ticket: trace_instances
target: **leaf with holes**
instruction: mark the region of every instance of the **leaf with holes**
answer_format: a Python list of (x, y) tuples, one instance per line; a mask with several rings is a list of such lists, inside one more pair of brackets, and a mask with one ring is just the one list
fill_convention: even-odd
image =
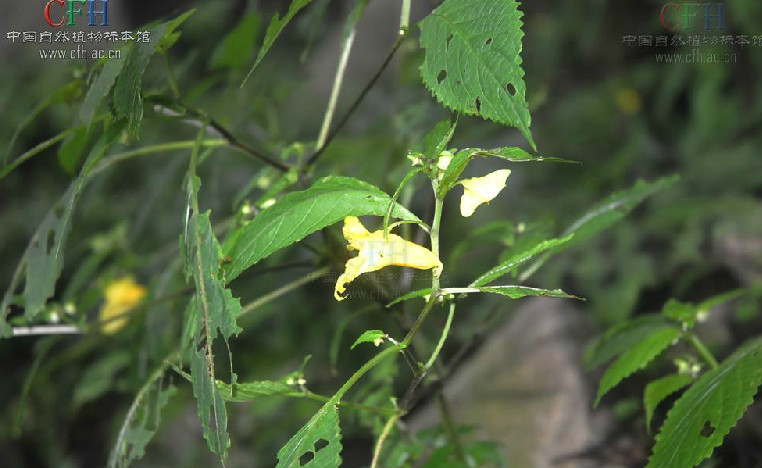
[(420, 70), (423, 82), (440, 102), (460, 113), (468, 115), (479, 115), (486, 119), (518, 128), (534, 148), (534, 144), (530, 130), (530, 114), (525, 98), (525, 87), (521, 56), (523, 33), (518, 1), (510, 0), (446, 0), (420, 23), (421, 32), (420, 43), (425, 50), (425, 58)]
[[(224, 266), (228, 282), (243, 271), (274, 252), (302, 239), (312, 233), (342, 220), (348, 216), (385, 215), (391, 199), (387, 194), (370, 184), (348, 177), (327, 177), (318, 181), (309, 189), (287, 194), (270, 207), (263, 210), (252, 220), (242, 228), (236, 239), (225, 252), (233, 260)], [(395, 204), (392, 216), (411, 221), (420, 221), (417, 217), (401, 205)]]
[(668, 347), (679, 339), (681, 331), (678, 327), (666, 326), (654, 330), (630, 348), (625, 351), (608, 367), (601, 380), (595, 403), (596, 407), (603, 396), (617, 385), (624, 379), (644, 367), (659, 355)]
[(646, 414), (646, 423), (649, 433), (651, 429), (651, 423), (655, 409), (666, 398), (689, 385), (693, 380), (692, 376), (685, 374), (674, 374), (660, 378), (649, 383), (646, 388), (644, 394), (644, 406)]
[(721, 444), (724, 438), (741, 417), (752, 402), (762, 380), (762, 340), (756, 339), (745, 344), (719, 366), (703, 375), (686, 391), (669, 412), (660, 432), (656, 437), (656, 443), (646, 468), (692, 468), (710, 456), (715, 448)]
[(340, 453), (342, 448), (338, 414), (335, 403), (329, 402), (320, 409), (278, 452), (278, 463), (276, 468), (338, 468), (341, 463)]

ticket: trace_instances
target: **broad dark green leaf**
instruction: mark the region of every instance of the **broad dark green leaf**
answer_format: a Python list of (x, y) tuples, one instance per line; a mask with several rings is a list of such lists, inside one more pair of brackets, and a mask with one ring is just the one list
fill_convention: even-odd
[(353, 349), (360, 344), (369, 342), (373, 343), (377, 346), (384, 340), (387, 335), (383, 331), (379, 330), (367, 330), (359, 336), (351, 346), (350, 349)]
[(425, 58), (420, 70), (424, 84), (442, 104), (464, 115), (477, 115), (496, 122), (518, 128), (534, 148), (530, 127), (531, 118), (525, 98), (524, 74), (520, 53), (522, 49), (522, 14), (518, 9), (519, 3), (513, 0), (446, 0), (421, 22), (420, 44), (425, 50)]
[[(276, 468), (338, 468), (341, 463), (341, 451), (342, 447), (338, 413), (335, 402), (330, 402), (322, 407), (278, 452), (278, 463)], [(306, 464), (301, 462), (302, 457), (309, 453), (313, 456)], [(315, 445), (320, 441), (325, 443), (319, 447)]]
[[(232, 260), (224, 266), (228, 282), (236, 277), (243, 271), (274, 252), (298, 241), (312, 233), (342, 220), (347, 216), (384, 215), (391, 199), (388, 195), (372, 185), (352, 178), (342, 177), (327, 177), (318, 181), (309, 189), (288, 194), (269, 207), (263, 210), (241, 229), (241, 233), (226, 252)], [(391, 216), (407, 220), (420, 221), (416, 216), (400, 205), (396, 205)]]
[(680, 338), (682, 332), (678, 327), (667, 326), (653, 330), (641, 340), (620, 354), (616, 360), (608, 367), (601, 380), (597, 394), (595, 403), (596, 407), (603, 396), (630, 375), (644, 367)]
[(718, 367), (704, 374), (686, 391), (669, 412), (660, 432), (656, 437), (656, 443), (646, 468), (692, 468), (710, 456), (715, 448), (721, 444), (724, 438), (741, 417), (753, 399), (762, 380), (762, 340), (756, 339), (745, 344)]
[(254, 63), (243, 81), (242, 86), (243, 86), (257, 67), (260, 62), (267, 53), (277, 38), (285, 27), (297, 13), (311, 2), (311, 0), (292, 0), (287, 13), (282, 19), (277, 12), (272, 18), (268, 26), (263, 43), (258, 53)]
[(674, 374), (660, 378), (649, 383), (646, 388), (644, 394), (644, 406), (646, 414), (646, 425), (649, 433), (651, 429), (651, 423), (655, 409), (666, 398), (689, 385), (694, 380), (692, 376), (685, 374)]
[(514, 255), (499, 265), (491, 269), (472, 282), (469, 286), (474, 287), (483, 286), (508, 273), (519, 266), (525, 263), (535, 256), (542, 252), (563, 244), (571, 240), (573, 236), (573, 233), (563, 238), (557, 239), (546, 240), (524, 251)]

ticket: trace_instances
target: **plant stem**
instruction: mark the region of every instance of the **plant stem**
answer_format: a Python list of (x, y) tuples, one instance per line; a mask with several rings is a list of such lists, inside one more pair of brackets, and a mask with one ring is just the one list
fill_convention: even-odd
[(392, 429), (396, 423), (401, 414), (397, 413), (392, 415), (384, 426), (374, 450), (371, 466), (370, 468), (377, 468), (380, 460), (380, 456), (382, 451), (383, 446), (389, 435)]
[(701, 340), (694, 334), (690, 332), (689, 336), (689, 340), (693, 346), (696, 350), (712, 369), (716, 369), (719, 365), (717, 360)]
[(455, 303), (451, 302), (450, 304), (448, 317), (442, 333), (434, 351), (427, 362), (424, 367), (425, 371), (428, 371), (433, 365), (439, 355), (448, 336), (451, 326), (455, 310)]
[(439, 411), (442, 417), (442, 422), (450, 443), (454, 448), (456, 457), (464, 464), (467, 465), (466, 458), (455, 426), (451, 414), (449, 410), (449, 406), (444, 395), (441, 390), (437, 392), (436, 399)]
[(265, 295), (260, 297), (249, 303), (241, 310), (239, 317), (252, 311), (270, 302), (303, 285), (313, 281), (318, 278), (326, 274), (330, 271), (330, 267), (324, 267), (324, 268), (314, 271)]
[(320, 148), (325, 144), (328, 134), (338, 98), (341, 89), (348, 60), (353, 44), (356, 32), (356, 25), (352, 25), (346, 36), (343, 47), (328, 104), (319, 135), (315, 147), (317, 151)]
[(410, 15), (411, 5), (411, 0), (402, 0), (401, 14), (400, 21), (400, 34), (403, 34), (403, 31), (406, 31), (409, 26)]

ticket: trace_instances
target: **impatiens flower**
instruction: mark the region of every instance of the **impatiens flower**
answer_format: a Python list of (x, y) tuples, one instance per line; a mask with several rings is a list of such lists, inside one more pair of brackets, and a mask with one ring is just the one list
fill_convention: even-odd
[(127, 322), (127, 313), (137, 305), (146, 294), (146, 289), (141, 285), (135, 282), (132, 277), (127, 276), (113, 281), (106, 286), (104, 294), (105, 302), (101, 309), (99, 316), (99, 321), (105, 321), (102, 326), (101, 330), (107, 334), (113, 334), (122, 328)]
[(471, 216), (480, 204), (487, 203), (496, 197), (506, 184), (506, 180), (512, 171), (505, 169), (495, 171), (485, 176), (466, 179), (460, 181), (464, 188), (464, 192), (461, 200), (460, 209), (462, 216), (467, 217)]
[(405, 240), (397, 235), (389, 233), (385, 238), (383, 229), (371, 233), (365, 228), (357, 217), (351, 216), (344, 219), (343, 235), (348, 242), (348, 250), (359, 250), (359, 255), (348, 260), (345, 267), (345, 271), (338, 279), (335, 286), (335, 298), (339, 301), (344, 300), (343, 294), (347, 285), (363, 273), (376, 271), (390, 265), (403, 266), (419, 269), (435, 269), (441, 272), (442, 264), (439, 260), (429, 249)]

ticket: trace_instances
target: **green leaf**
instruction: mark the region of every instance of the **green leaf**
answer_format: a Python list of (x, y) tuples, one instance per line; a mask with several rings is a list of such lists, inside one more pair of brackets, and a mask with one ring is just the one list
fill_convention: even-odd
[(0, 336), (7, 336), (10, 329), (4, 322), (15, 291), (23, 273), (26, 272), (23, 297), (26, 318), (30, 319), (37, 315), (43, 308), (48, 299), (52, 297), (55, 291), (55, 285), (63, 267), (65, 242), (67, 238), (73, 211), (80, 194), (86, 184), (93, 169), (114, 141), (121, 130), (121, 126), (115, 125), (106, 130), (91, 150), (79, 174), (55, 206), (50, 210), (37, 229), (26, 249), (0, 305)]
[(708, 314), (711, 310), (720, 305), (747, 294), (749, 292), (745, 289), (736, 289), (707, 299), (696, 306), (697, 319), (701, 317), (701, 315)]
[(66, 172), (70, 174), (74, 174), (78, 163), (79, 163), (84, 153), (88, 140), (88, 133), (86, 128), (80, 128), (79, 130), (68, 137), (64, 140), (58, 150), (58, 156), (59, 162)]
[[(338, 468), (341, 463), (341, 437), (337, 407), (335, 403), (330, 403), (323, 406), (278, 452), (278, 463), (276, 468)], [(311, 453), (311, 459), (305, 463), (301, 463), (301, 458)], [(320, 442), (320, 447), (316, 446)]]
[(624, 191), (616, 192), (587, 212), (570, 225), (560, 236), (564, 237), (574, 233), (573, 240), (548, 252), (520, 275), (520, 280), (524, 281), (538, 269), (552, 256), (566, 249), (583, 242), (618, 222), (638, 205), (650, 196), (673, 185), (679, 180), (679, 176), (668, 176), (652, 182), (639, 181), (630, 189)]
[(109, 93), (121, 71), (126, 61), (124, 60), (107, 60), (104, 65), (98, 76), (90, 87), (80, 108), (79, 116), (81, 121), (89, 127), (93, 120), (100, 104)]
[(669, 412), (660, 432), (656, 437), (656, 443), (646, 468), (693, 468), (711, 455), (715, 447), (719, 446), (729, 431), (737, 422), (751, 403), (762, 380), (762, 340), (756, 339), (745, 344), (718, 367), (704, 374), (686, 391)]
[(164, 367), (162, 367), (159, 373), (153, 375), (136, 396), (121, 427), (117, 441), (114, 446), (109, 457), (108, 468), (120, 468), (129, 466), (131, 462), (143, 458), (145, 448), (158, 430), (161, 420), (161, 413), (171, 397), (176, 393), (176, 388), (170, 384), (165, 385), (163, 381)]
[(481, 292), (493, 293), (502, 295), (513, 299), (517, 299), (529, 296), (536, 296), (560, 298), (566, 298), (579, 299), (581, 298), (566, 293), (560, 289), (551, 290), (524, 286), (516, 286), (508, 285), (506, 286), (483, 287), (475, 288), (475, 289)]
[(646, 423), (649, 433), (651, 429), (651, 423), (655, 409), (662, 401), (671, 395), (684, 388), (693, 382), (693, 377), (686, 374), (674, 374), (660, 378), (649, 383), (646, 388), (644, 394), (644, 406), (646, 414)]
[(263, 397), (274, 396), (301, 396), (305, 394), (297, 390), (292, 386), (283, 381), (275, 381), (267, 380), (242, 383), (228, 384), (218, 380), (216, 383), (221, 396), (227, 401), (238, 402), (244, 402), (249, 401)]
[(421, 289), (409, 292), (395, 299), (386, 305), (387, 308), (410, 299), (419, 298), (427, 296), (432, 293), (430, 288)]
[(457, 124), (451, 122), (450, 120), (443, 120), (438, 122), (432, 130), (425, 135), (424, 140), (424, 149), (423, 154), (430, 159), (436, 159), (440, 153), (445, 150), (453, 135)]
[(518, 147), (501, 147), (492, 149), (484, 150), (477, 149), (473, 155), (497, 157), (512, 162), (551, 162), (562, 163), (581, 164), (577, 161), (554, 157), (534, 156), (523, 149)]
[(524, 72), (521, 66), (522, 32), (522, 14), (518, 9), (518, 2), (511, 0), (446, 0), (420, 23), (421, 32), (420, 43), (425, 50), (425, 58), (421, 68), (422, 81), (440, 102), (462, 114), (479, 115), (486, 119), (518, 128), (534, 148), (530, 128), (530, 114), (525, 98)]
[(80, 375), (72, 398), (72, 405), (76, 408), (100, 397), (110, 390), (114, 384), (116, 375), (128, 366), (132, 360), (130, 354), (125, 351), (118, 351), (111, 354), (108, 354), (88, 368), (85, 372)]
[(682, 331), (676, 327), (666, 326), (654, 330), (634, 345), (620, 354), (618, 358), (608, 367), (601, 380), (595, 403), (596, 407), (603, 396), (617, 385), (624, 379), (639, 370), (643, 368), (660, 354), (668, 347), (679, 339)]
[(204, 437), (210, 450), (221, 458), (223, 462), (227, 457), (227, 453), (230, 446), (230, 441), (227, 431), (227, 415), (225, 407), (225, 402), (220, 391), (216, 387), (209, 375), (209, 367), (206, 350), (198, 347), (191, 354), (190, 359), (193, 393), (197, 401), (197, 410), (202, 424)]
[(538, 254), (547, 250), (563, 244), (571, 240), (574, 234), (571, 234), (561, 239), (552, 239), (543, 241), (524, 251), (514, 255), (499, 265), (491, 269), (472, 282), (469, 286), (474, 287), (483, 286), (508, 273), (519, 266), (525, 263)]
[(372, 342), (377, 346), (386, 339), (387, 335), (386, 333), (380, 330), (367, 330), (359, 336), (351, 346), (350, 349), (353, 349), (357, 346), (362, 343)]
[(660, 314), (648, 314), (615, 326), (608, 330), (588, 347), (583, 358), (586, 368), (591, 369), (603, 365), (644, 339), (655, 331), (664, 328), (673, 328)]
[(689, 329), (695, 326), (698, 310), (695, 305), (678, 301), (674, 299), (669, 299), (662, 309), (662, 314), (668, 318), (678, 322), (685, 327)]
[(260, 27), (261, 20), (257, 11), (252, 10), (228, 33), (217, 48), (212, 57), (210, 66), (214, 69), (218, 69), (227, 67), (235, 69), (239, 69), (245, 66), (253, 52), (254, 47)]
[[(241, 228), (241, 233), (225, 253), (233, 260), (224, 266), (228, 282), (236, 277), (243, 271), (278, 250), (294, 243), (314, 232), (342, 220), (347, 216), (384, 215), (391, 199), (388, 195), (372, 185), (352, 178), (342, 177), (327, 177), (318, 181), (309, 189), (287, 194), (270, 207), (263, 210), (252, 220)], [(396, 205), (391, 215), (405, 220), (420, 221), (416, 216), (400, 205)]]
[(277, 38), (285, 27), (297, 13), (311, 2), (311, 0), (292, 0), (288, 11), (282, 19), (277, 12), (272, 18), (268, 26), (263, 43), (258, 52), (256, 60), (241, 84), (242, 87), (250, 77), (260, 62), (267, 53)]

